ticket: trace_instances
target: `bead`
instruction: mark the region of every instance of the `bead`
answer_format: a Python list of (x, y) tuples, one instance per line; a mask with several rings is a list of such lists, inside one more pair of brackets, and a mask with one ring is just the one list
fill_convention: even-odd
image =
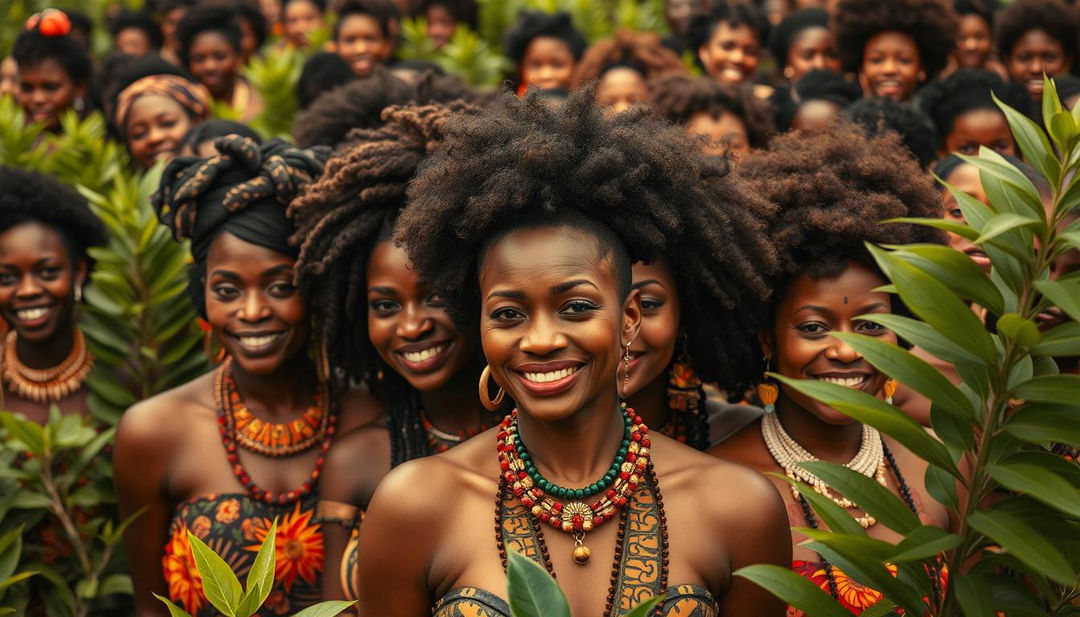
[(574, 547), (572, 554), (573, 561), (579, 565), (584, 565), (588, 563), (591, 557), (591, 550), (586, 546), (582, 544)]

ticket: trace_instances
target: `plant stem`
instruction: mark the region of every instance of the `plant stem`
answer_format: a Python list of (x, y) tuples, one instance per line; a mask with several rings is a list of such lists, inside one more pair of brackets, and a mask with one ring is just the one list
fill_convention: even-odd
[[(52, 459), (47, 455), (42, 455), (42, 486), (50, 500), (53, 513), (62, 525), (80, 565), (81, 573), (85, 577), (93, 574), (94, 569), (77, 528), (73, 520), (65, 507), (64, 501), (56, 485), (52, 472)], [(87, 615), (89, 608), (89, 604), (81, 599), (76, 592), (74, 596), (76, 604), (76, 616), (81, 617)]]

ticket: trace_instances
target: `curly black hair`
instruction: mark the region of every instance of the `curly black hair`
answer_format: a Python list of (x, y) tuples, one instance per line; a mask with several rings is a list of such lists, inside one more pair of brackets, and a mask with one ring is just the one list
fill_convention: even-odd
[(940, 0), (840, 0), (832, 14), (832, 27), (837, 37), (840, 58), (845, 71), (855, 73), (861, 69), (866, 44), (873, 36), (885, 32), (902, 32), (913, 39), (919, 52), (920, 60), (928, 78), (933, 78), (944, 68), (955, 45), (957, 25), (956, 15), (949, 6)]
[(737, 28), (743, 26), (749, 27), (763, 46), (767, 42), (769, 33), (769, 24), (763, 13), (755, 5), (748, 3), (731, 3), (724, 1), (712, 2), (713, 8), (709, 13), (697, 16), (691, 21), (687, 35), (688, 48), (692, 51), (697, 59), (697, 50), (707, 43), (721, 23), (725, 23), (732, 28)]
[(440, 6), (446, 9), (454, 18), (458, 22), (466, 24), (471, 29), (476, 30), (479, 22), (478, 15), (478, 8), (476, 0), (421, 0), (419, 10), (419, 14), (426, 14), (427, 10), (433, 6)]
[(68, 252), (73, 266), (82, 260), (92, 267), (93, 261), (86, 250), (92, 246), (104, 246), (108, 240), (106, 226), (90, 208), (86, 199), (73, 189), (48, 176), (34, 172), (0, 165), (0, 233), (23, 223), (36, 222), (56, 230), (60, 235)]
[(839, 73), (824, 69), (812, 69), (806, 73), (792, 86), (794, 94), (778, 89), (770, 99), (773, 105), (777, 129), (783, 131), (790, 129), (803, 105), (812, 101), (825, 101), (833, 104), (843, 110), (862, 98), (863, 94), (862, 88), (857, 82), (847, 79)]
[(385, 370), (381, 385), (372, 378), (383, 366), (368, 337), (366, 301), (366, 271), (368, 259), (375, 246), (391, 237), (393, 225), (406, 202), (406, 188), (421, 162), (442, 136), (447, 117), (456, 113), (475, 113), (477, 109), (459, 102), (448, 105), (431, 105), (416, 107), (389, 107), (383, 114), (387, 122), (382, 127), (356, 130), (327, 163), (323, 177), (307, 187), (292, 204), (289, 211), (298, 228), (291, 241), (301, 247), (295, 274), (301, 293), (311, 298), (317, 333), (325, 341), (331, 366), (341, 367), (341, 380), (364, 381), (383, 390), (388, 400), (393, 465), (430, 453), (426, 435), (420, 421), (417, 393), (391, 370)]
[(686, 74), (687, 70), (678, 54), (663, 45), (659, 35), (649, 32), (641, 32), (620, 29), (615, 32), (612, 38), (599, 41), (589, 47), (575, 67), (571, 81), (572, 87), (577, 88), (586, 83), (598, 79), (612, 68), (625, 67), (635, 70), (646, 80), (673, 74)]
[(571, 15), (564, 11), (549, 13), (524, 9), (519, 12), (517, 20), (505, 33), (503, 39), (503, 51), (516, 65), (522, 62), (529, 44), (538, 37), (552, 37), (565, 41), (576, 61), (580, 59), (587, 45), (585, 37), (574, 24)]
[(650, 102), (660, 117), (677, 124), (686, 124), (694, 114), (706, 113), (715, 118), (728, 111), (740, 119), (746, 128), (749, 143), (752, 148), (764, 148), (774, 132), (773, 118), (767, 104), (753, 95), (748, 89), (732, 87), (709, 79), (682, 75), (675, 75), (650, 82)]
[(356, 76), (349, 65), (336, 53), (320, 51), (313, 54), (304, 62), (296, 88), (300, 106), (302, 110), (307, 108), (323, 94), (352, 81)]
[(953, 4), (954, 10), (958, 16), (976, 15), (982, 18), (988, 26), (993, 26), (996, 14), (1001, 8), (1001, 3), (997, 0), (953, 0)]
[(129, 29), (137, 29), (144, 33), (152, 49), (160, 49), (163, 41), (160, 27), (149, 14), (143, 11), (137, 11), (125, 9), (108, 18), (107, 23), (110, 36), (114, 39), (123, 31)]
[(52, 60), (58, 63), (74, 84), (85, 86), (93, 84), (93, 65), (91, 57), (85, 46), (71, 33), (58, 36), (45, 36), (39, 31), (40, 25), (31, 29), (23, 30), (15, 41), (10, 53), (22, 71), (48, 60)]
[(178, 57), (184, 67), (190, 67), (190, 48), (198, 35), (208, 32), (220, 33), (239, 56), (241, 49), (242, 32), (237, 21), (237, 14), (231, 7), (219, 5), (197, 5), (186, 13), (177, 26)]
[(683, 319), (695, 364), (703, 378), (735, 391), (755, 377), (744, 369), (750, 362), (746, 307), (758, 303), (770, 293), (761, 273), (772, 269), (774, 256), (763, 234), (762, 218), (769, 207), (729, 177), (727, 159), (700, 155), (693, 140), (681, 129), (636, 111), (606, 119), (594, 105), (592, 88), (584, 88), (558, 107), (547, 107), (539, 96), (504, 97), (501, 104), (478, 116), (456, 118), (447, 128), (443, 146), (433, 153), (409, 188), (409, 203), (399, 219), (395, 239), (404, 244), (417, 271), (447, 298), (452, 315), (466, 329), (475, 328), (479, 307), (478, 271), (484, 249), (493, 239), (514, 229), (547, 225), (566, 225), (596, 239), (601, 254), (611, 254), (621, 292), (629, 292), (631, 262), (664, 259), (671, 265), (683, 294)]
[(268, 25), (265, 17), (255, 1), (249, 0), (234, 0), (230, 5), (236, 13), (237, 19), (248, 23), (255, 39), (255, 50), (262, 48), (266, 41), (268, 34)]
[(995, 44), (998, 54), (1003, 58), (1007, 58), (1020, 38), (1030, 31), (1037, 30), (1043, 31), (1061, 45), (1064, 53), (1074, 61), (1078, 58), (1078, 38), (1077, 33), (1080, 28), (1080, 20), (1075, 9), (1059, 0), (1018, 0), (998, 13), (995, 25)]
[(337, 11), (338, 19), (334, 27), (333, 36), (334, 40), (338, 39), (340, 26), (349, 15), (364, 15), (372, 18), (377, 22), (383, 37), (395, 37), (395, 24), (400, 17), (400, 13), (392, 0), (345, 0)]
[(918, 94), (916, 107), (928, 115), (934, 124), (939, 145), (943, 144), (947, 135), (952, 131), (956, 118), (965, 113), (976, 110), (985, 109), (1000, 111), (991, 95), (996, 95), (1001, 101), (1023, 113), (1030, 114), (1030, 97), (1026, 89), (1022, 85), (1005, 81), (996, 73), (974, 69), (959, 69), (944, 79), (929, 84)]
[[(768, 149), (751, 154), (738, 168), (738, 173), (754, 190), (777, 208), (769, 232), (780, 261), (780, 271), (770, 279), (774, 305), (782, 300), (792, 281), (804, 274), (817, 278), (837, 276), (845, 270), (849, 262), (856, 262), (875, 272), (881, 272), (864, 244), (944, 243), (944, 234), (929, 227), (905, 224), (881, 224), (883, 220), (899, 217), (940, 217), (940, 198), (933, 182), (906, 153), (897, 135), (890, 133), (868, 138), (857, 127), (838, 121), (830, 130), (808, 134), (788, 134), (775, 138)], [(774, 310), (760, 312), (767, 324), (774, 318)]]
[(846, 117), (861, 128), (865, 134), (871, 137), (890, 132), (897, 133), (901, 139), (901, 150), (914, 158), (925, 171), (937, 156), (937, 142), (933, 123), (927, 115), (911, 107), (891, 99), (881, 98), (861, 99), (843, 111)]
[(829, 16), (827, 11), (821, 8), (810, 8), (794, 12), (785, 17), (770, 33), (768, 39), (768, 49), (778, 67), (784, 67), (788, 65), (789, 50), (792, 42), (802, 31), (815, 27), (824, 28), (829, 28)]
[(298, 115), (293, 127), (293, 136), (301, 147), (320, 145), (336, 146), (344, 141), (349, 131), (358, 128), (376, 128), (382, 124), (382, 113), (385, 108), (395, 105), (422, 104), (451, 101), (460, 99), (471, 100), (474, 96), (473, 91), (459, 79), (447, 76), (439, 76), (430, 72), (421, 77), (417, 83), (411, 84), (398, 78), (386, 67), (376, 66), (368, 76), (356, 79), (320, 96)]

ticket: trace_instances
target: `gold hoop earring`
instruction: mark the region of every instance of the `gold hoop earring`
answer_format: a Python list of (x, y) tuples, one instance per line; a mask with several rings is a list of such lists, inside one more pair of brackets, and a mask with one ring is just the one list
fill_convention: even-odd
[(490, 366), (486, 364), (480, 376), (479, 385), (479, 397), (483, 406), (490, 411), (494, 411), (498, 409), (504, 398), (505, 392), (501, 386), (493, 400), (490, 396), (488, 382), (490, 378)]
[(225, 360), (227, 353), (224, 347), (219, 345), (216, 354), (213, 350), (213, 333), (209, 331), (204, 334), (204, 352), (207, 358), (213, 363), (219, 365)]

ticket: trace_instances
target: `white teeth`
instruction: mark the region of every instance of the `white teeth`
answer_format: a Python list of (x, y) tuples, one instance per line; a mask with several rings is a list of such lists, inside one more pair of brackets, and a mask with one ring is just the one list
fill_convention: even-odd
[(17, 311), (16, 314), (20, 320), (29, 321), (40, 319), (48, 314), (51, 308), (33, 308)]
[(578, 370), (577, 367), (573, 367), (556, 371), (541, 373), (535, 373), (525, 372), (524, 374), (527, 380), (536, 383), (545, 383), (559, 380), (567, 377), (573, 374)]
[(403, 352), (402, 355), (408, 362), (416, 363), (428, 360), (438, 355), (444, 351), (448, 345), (442, 344), (437, 346), (417, 352)]
[(814, 378), (817, 380), (844, 386), (851, 388), (856, 388), (862, 385), (867, 380), (868, 376), (848, 377), (827, 377), (823, 376)]
[(238, 337), (241, 344), (245, 347), (252, 349), (256, 349), (270, 345), (278, 339), (281, 335), (279, 334), (271, 334), (273, 335), (253, 336), (242, 336)]

